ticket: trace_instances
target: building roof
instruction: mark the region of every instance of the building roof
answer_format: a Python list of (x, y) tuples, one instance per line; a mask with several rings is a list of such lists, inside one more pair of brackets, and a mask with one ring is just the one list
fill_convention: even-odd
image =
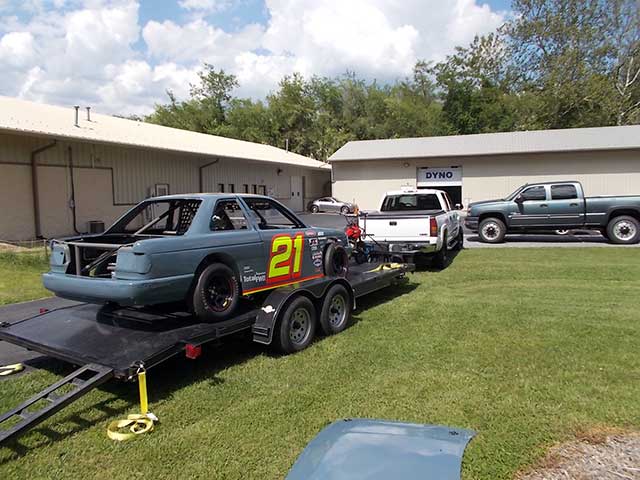
[(75, 126), (75, 113), (73, 107), (59, 107), (0, 96), (0, 132), (9, 132), (88, 142), (93, 142), (206, 156), (233, 158), (292, 165), (317, 169), (331, 168), (325, 163), (272, 146), (172, 128), (91, 112), (91, 121), (87, 121), (87, 112), (83, 108), (79, 113), (79, 126)]
[(357, 141), (348, 142), (328, 159), (332, 162), (341, 161), (438, 157), (479, 156), (490, 155), (601, 150), (632, 149), (640, 149), (640, 124), (629, 126), (547, 130), (432, 137)]

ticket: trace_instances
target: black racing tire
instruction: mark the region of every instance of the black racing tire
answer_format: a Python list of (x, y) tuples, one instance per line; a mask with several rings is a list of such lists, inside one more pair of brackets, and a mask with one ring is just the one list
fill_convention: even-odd
[(340, 212), (342, 215), (346, 215), (350, 213), (350, 211), (349, 207), (345, 206), (343, 206), (340, 210)]
[(331, 242), (325, 249), (324, 260), (324, 271), (325, 275), (339, 277), (343, 278), (347, 276), (349, 264), (348, 254), (345, 248), (335, 242)]
[(506, 233), (506, 227), (503, 221), (498, 218), (490, 217), (482, 220), (479, 225), (478, 234), (481, 241), (485, 243), (503, 243)]
[(274, 345), (277, 349), (286, 354), (294, 353), (303, 350), (312, 342), (315, 335), (317, 319), (317, 313), (314, 304), (306, 297), (302, 295), (298, 295), (289, 302), (279, 317), (275, 332)]
[(434, 265), (437, 269), (442, 270), (446, 269), (449, 265), (451, 260), (449, 250), (447, 243), (448, 241), (446, 233), (445, 232), (443, 239), (443, 243), (441, 249), (434, 255), (432, 260)]
[(220, 321), (228, 318), (233, 314), (237, 307), (240, 299), (240, 286), (238, 278), (235, 272), (227, 265), (220, 263), (212, 263), (203, 269), (198, 278), (192, 294), (191, 303), (194, 313), (200, 320), (213, 322)]
[(640, 222), (634, 217), (626, 215), (622, 215), (611, 219), (607, 226), (607, 233), (609, 241), (616, 244), (637, 244), (640, 240)]
[(319, 211), (319, 207), (316, 205), (312, 205), (310, 208), (311, 213), (318, 213)]
[(343, 285), (337, 284), (330, 288), (324, 297), (319, 320), (319, 324), (322, 331), (325, 335), (331, 335), (336, 334), (344, 330), (349, 324), (351, 317), (352, 304), (351, 297)]

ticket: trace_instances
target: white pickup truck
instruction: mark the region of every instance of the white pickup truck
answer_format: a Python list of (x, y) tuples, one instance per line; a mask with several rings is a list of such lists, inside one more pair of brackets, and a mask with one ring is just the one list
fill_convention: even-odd
[(375, 249), (391, 253), (404, 261), (419, 263), (430, 258), (437, 268), (446, 268), (450, 261), (450, 250), (461, 249), (463, 245), (463, 227), (459, 212), (461, 205), (452, 206), (447, 193), (439, 190), (423, 189), (411, 189), (412, 190), (389, 191), (382, 199), (379, 211), (361, 213), (359, 224), (363, 230), (363, 242), (372, 244)]

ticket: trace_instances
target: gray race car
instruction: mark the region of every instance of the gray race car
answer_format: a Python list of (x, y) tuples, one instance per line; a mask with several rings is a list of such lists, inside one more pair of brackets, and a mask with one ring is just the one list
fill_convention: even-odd
[(219, 320), (229, 317), (237, 307), (240, 297), (329, 275), (344, 276), (348, 267), (348, 241), (343, 231), (307, 226), (290, 210), (272, 198), (256, 195), (212, 194), (192, 194), (160, 197), (148, 199), (131, 209), (102, 234), (81, 236), (52, 241), (51, 270), (43, 276), (44, 286), (59, 297), (94, 303), (113, 303), (125, 306), (146, 305), (184, 301), (197, 316), (206, 320)]

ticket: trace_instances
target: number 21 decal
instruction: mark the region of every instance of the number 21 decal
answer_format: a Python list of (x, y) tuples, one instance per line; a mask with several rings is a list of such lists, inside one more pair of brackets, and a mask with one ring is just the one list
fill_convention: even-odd
[(300, 277), (302, 264), (302, 256), (304, 244), (304, 238), (302, 232), (293, 236), (287, 234), (277, 235), (272, 238), (270, 252), (270, 256), (267, 275), (267, 283), (278, 282), (289, 279), (294, 279)]

